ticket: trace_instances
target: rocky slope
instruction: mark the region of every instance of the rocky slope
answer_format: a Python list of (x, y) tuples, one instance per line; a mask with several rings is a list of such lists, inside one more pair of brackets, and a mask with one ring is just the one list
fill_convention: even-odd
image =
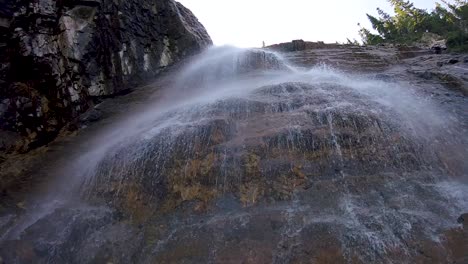
[[(386, 45), (363, 47), (347, 45), (326, 44), (322, 42), (308, 42), (301, 40), (295, 40), (295, 41), (273, 45), (267, 48), (274, 51), (284, 52), (285, 58), (295, 65), (307, 68), (317, 64), (324, 64), (347, 72), (360, 73), (378, 73), (391, 72), (393, 80), (402, 77), (407, 79), (406, 75), (410, 74), (426, 80), (435, 84), (442, 84), (446, 87), (460, 92), (465, 95), (468, 95), (468, 76), (467, 71), (468, 55), (464, 54), (454, 54), (444, 53), (440, 54), (433, 50), (427, 48), (415, 47), (403, 45)], [(381, 74), (376, 77), (383, 79), (390, 80), (388, 75)]]
[[(463, 93), (468, 66), (461, 55), (433, 55), (429, 51), (394, 47), (324, 46), (287, 51), (280, 55), (302, 68), (290, 67), (278, 55), (262, 51), (242, 51), (218, 50), (204, 55), (206, 60), (196, 61), (187, 69), (172, 68), (152, 84), (117, 98), (108, 99), (94, 109), (99, 117), (73, 136), (62, 137), (47, 146), (6, 161), (0, 169), (23, 167), (19, 175), (45, 179), (34, 190), (34, 195), (12, 195), (16, 209), (6, 208), (0, 216), (0, 256), (8, 263), (63, 263), (397, 263), (465, 263), (468, 258), (468, 239), (466, 226), (468, 169), (467, 164), (468, 99)], [(443, 72), (460, 82), (455, 86), (437, 76)], [(162, 108), (155, 108), (155, 102), (162, 103)]]
[(100, 98), (121, 93), (133, 88), (154, 77), (164, 68), (211, 45), (211, 40), (206, 31), (193, 14), (179, 3), (172, 0), (132, 0), (128, 1), (94, 0), (85, 1), (69, 0), (46, 0), (42, 1), (2, 0), (0, 4), (0, 153), (20, 151), (25, 152), (49, 142), (55, 138), (63, 126), (87, 110)]

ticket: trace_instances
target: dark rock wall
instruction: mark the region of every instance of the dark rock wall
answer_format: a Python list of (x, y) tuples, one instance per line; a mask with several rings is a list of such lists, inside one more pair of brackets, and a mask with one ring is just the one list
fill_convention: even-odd
[[(205, 29), (191, 12), (180, 4), (172, 0), (89, 0), (85, 1), (71, 0), (37, 0), (33, 1), (17, 0), (0, 0), (0, 151), (25, 151), (45, 143), (53, 139), (64, 125), (88, 109), (92, 104), (92, 98), (113, 95), (136, 86), (153, 77), (163, 68), (212, 44), (211, 40)], [(18, 136), (23, 140), (18, 143)]]

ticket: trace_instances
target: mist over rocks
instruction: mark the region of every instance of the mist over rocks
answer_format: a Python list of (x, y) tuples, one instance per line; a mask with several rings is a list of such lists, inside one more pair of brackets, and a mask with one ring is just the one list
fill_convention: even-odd
[(181, 4), (172, 0), (132, 0), (126, 1), (94, 0), (84, 1), (66, 0), (56, 1), (52, 0), (36, 1), (14, 0), (1, 0), (0, 5), (0, 135), (16, 133), (21, 140), (10, 141), (0, 144), (0, 152), (26, 151), (42, 145), (54, 139), (64, 125), (91, 107), (95, 98), (115, 95), (139, 85), (155, 77), (161, 70), (186, 57), (197, 53), (213, 44), (205, 29), (191, 12)]
[[(430, 46), (418, 45), (386, 44), (362, 46), (347, 44), (330, 44), (322, 42), (312, 42), (301, 40), (294, 40), (291, 42), (281, 43), (266, 47), (266, 50), (281, 52), (283, 57), (291, 63), (298, 66), (308, 68), (320, 63), (347, 72), (368, 74), (375, 73), (377, 78), (384, 79), (388, 81), (395, 80), (402, 77), (406, 79), (411, 75), (430, 81), (435, 84), (441, 84), (452, 90), (460, 92), (464, 95), (468, 95), (468, 78), (466, 77), (468, 69), (468, 61), (465, 54), (434, 51)], [(385, 71), (388, 71), (385, 75), (380, 74)]]
[[(286, 71), (291, 70), (290, 66), (281, 59), (279, 54), (271, 51), (259, 49), (245, 49), (228, 46), (222, 46), (209, 49), (194, 57), (188, 67), (182, 69), (177, 80), (175, 85), (179, 89), (174, 89), (174, 93), (181, 93), (181, 90), (191, 90), (202, 87), (205, 84), (210, 85), (214, 82), (221, 82), (234, 81), (244, 77), (251, 76), (264, 72)], [(202, 57), (204, 60), (197, 60)]]
[[(468, 153), (468, 122), (465, 72), (468, 67), (465, 57), (455, 54), (434, 54), (432, 50), (400, 45), (360, 46), (317, 43), (298, 40), (261, 49), (242, 49), (231, 47), (213, 47), (206, 31), (189, 10), (173, 0), (0, 1), (0, 56), (0, 89), (0, 262), (15, 263), (386, 263), (464, 263), (467, 258), (468, 166), (465, 161)], [(56, 134), (67, 124), (79, 128), (74, 135)], [(2, 152), (15, 150), (28, 153), (1, 156)], [(167, 67), (195, 54), (175, 67)], [(140, 85), (156, 76), (151, 85)]]
[[(46, 195), (24, 195), (24, 200), (11, 196), (16, 205), (0, 214), (0, 256), (8, 262), (27, 263), (71, 262), (84, 263), (362, 263), (465, 263), (467, 245), (464, 213), (468, 211), (467, 173), (468, 117), (466, 113), (468, 101), (461, 91), (428, 74), (418, 74), (421, 66), (450, 71), (451, 67), (465, 67), (461, 58), (451, 65), (449, 57), (416, 52), (408, 48), (387, 47), (325, 46), (321, 48), (278, 53), (267, 50), (211, 47), (179, 68), (166, 71), (153, 83), (131, 93), (105, 100), (95, 111), (81, 117), (87, 126), (74, 137), (62, 137), (48, 145), (46, 153), (29, 152), (19, 161), (8, 159), (0, 166), (0, 176), (5, 175), (5, 167), (29, 167), (28, 177), (45, 178)], [(144, 109), (136, 108), (130, 116), (121, 116), (139, 104), (146, 104)], [(55, 167), (60, 167), (56, 181), (49, 176)], [(444, 61), (443, 67), (435, 65), (438, 60)]]

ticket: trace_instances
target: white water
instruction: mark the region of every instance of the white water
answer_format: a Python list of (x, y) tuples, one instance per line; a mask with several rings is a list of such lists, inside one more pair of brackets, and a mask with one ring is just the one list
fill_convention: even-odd
[[(322, 65), (306, 70), (299, 70), (290, 65), (277, 54), (260, 51), (252, 51), (229, 47), (209, 49), (194, 59), (176, 76), (172, 87), (166, 87), (166, 92), (158, 101), (149, 102), (143, 111), (131, 114), (121, 122), (104, 131), (93, 139), (92, 148), (77, 160), (71, 162), (72, 167), (67, 167), (59, 171), (63, 176), (58, 183), (51, 184), (50, 195), (36, 199), (36, 204), (2, 239), (18, 238), (25, 229), (58, 208), (69, 205), (69, 201), (74, 201), (80, 188), (86, 193), (96, 180), (96, 167), (115, 150), (125, 148), (134, 153), (134, 160), (124, 161), (122, 166), (135, 166), (133, 162), (150, 150), (135, 143), (142, 141), (150, 141), (158, 137), (165, 137), (169, 149), (175, 137), (195, 125), (216, 117), (212, 107), (235, 99), (250, 100), (270, 104), (272, 113), (276, 111), (278, 103), (285, 103), (288, 109), (293, 109), (295, 97), (284, 89), (279, 92), (281, 97), (261, 94), (265, 87), (287, 83), (300, 83), (312, 85), (306, 89), (299, 85), (304, 98), (317, 97), (326, 101), (326, 107), (322, 109), (310, 109), (316, 111), (350, 111), (370, 113), (387, 118), (394, 118), (408, 134), (428, 142), (444, 134), (455, 134), (456, 118), (446, 119), (448, 115), (431, 101), (419, 97), (408, 83), (391, 83), (353, 74), (347, 74)], [(449, 194), (454, 188), (438, 188), (442, 192), (447, 192), (447, 196), (458, 201), (459, 207), (468, 208), (468, 201), (463, 201), (464, 196)], [(120, 167), (114, 167), (115, 171), (108, 172), (108, 177), (118, 177)], [(459, 184), (456, 192), (468, 191), (468, 186)], [(292, 117), (289, 126), (292, 131), (296, 128)], [(344, 205), (347, 212), (352, 213), (351, 205)], [(357, 98), (365, 98), (369, 103), (362, 104)], [(336, 142), (336, 148), (341, 156), (340, 147)], [(169, 136), (161, 133), (170, 130)], [(314, 106), (302, 105), (304, 109)]]

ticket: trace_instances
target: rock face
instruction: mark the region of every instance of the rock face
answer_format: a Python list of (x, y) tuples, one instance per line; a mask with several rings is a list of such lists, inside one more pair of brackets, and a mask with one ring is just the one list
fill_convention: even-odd
[[(465, 263), (468, 258), (468, 238), (466, 228), (468, 166), (464, 162), (467, 154), (468, 100), (460, 91), (413, 73), (413, 59), (402, 59), (396, 49), (359, 49), (339, 47), (335, 49), (293, 51), (282, 56), (309, 69), (289, 68), (283, 59), (268, 51), (249, 51), (214, 49), (204, 53), (180, 72), (167, 76), (173, 81), (160, 84), (184, 98), (162, 97), (169, 105), (150, 108), (117, 125), (119, 136), (106, 131), (88, 151), (81, 152), (64, 173), (62, 191), (66, 193), (74, 184), (78, 186), (69, 201), (66, 195), (39, 197), (20, 205), (27, 207), (25, 215), (10, 213), (0, 214), (0, 256), (8, 263), (301, 263)], [(320, 62), (336, 62), (342, 71), (320, 66)], [(59, 155), (75, 149), (75, 145), (55, 154)], [(117, 101), (115, 105), (120, 108), (130, 106)], [(77, 144), (90, 141), (75, 138)], [(106, 115), (106, 107), (102, 105), (101, 114)], [(99, 126), (99, 120), (88, 128)], [(120, 100), (132, 94), (113, 99)]]
[[(206, 31), (191, 12), (180, 4), (172, 0), (139, 0), (123, 1), (101, 0), (79, 1), (71, 0), (15, 1), (1, 0), (0, 5), (0, 132), (3, 140), (0, 145), (0, 151), (27, 150), (43, 144), (53, 139), (65, 124), (89, 108), (93, 103), (93, 98), (114, 95), (132, 88), (153, 77), (164, 68), (183, 58), (195, 54), (213, 43)], [(13, 132), (23, 139), (19, 145), (17, 140), (4, 140), (3, 134)]]
[(267, 47), (270, 49), (285, 52), (302, 51), (311, 49), (334, 48), (340, 47), (340, 45), (336, 44), (326, 44), (323, 42), (313, 42), (305, 41), (301, 39), (297, 40), (292, 40), (294, 41), (284, 43), (276, 44)]
[(214, 82), (222, 83), (236, 80), (243, 77), (250, 76), (263, 72), (271, 71), (271, 72), (283, 70), (285, 71), (290, 70), (289, 66), (276, 54), (272, 52), (259, 49), (248, 50), (224, 46), (226, 47), (216, 47), (206, 51), (195, 58), (193, 63), (189, 65), (189, 69), (180, 74), (177, 85), (180, 88), (191, 89), (197, 86), (210, 85)]
[(360, 72), (364, 73), (373, 72), (380, 72), (402, 63), (403, 59), (418, 57), (424, 55), (428, 55), (434, 53), (428, 48), (423, 48), (411, 46), (398, 45), (374, 46), (364, 47), (353, 45), (326, 44), (322, 42), (308, 42), (301, 40), (295, 40), (291, 42), (278, 44), (267, 47), (268, 50), (283, 52), (286, 59), (296, 66), (310, 67), (320, 63), (349, 72)]
[(446, 42), (448, 42), (440, 36), (432, 33), (427, 32), (426, 31), (421, 38), (420, 43), (421, 46), (426, 47), (439, 52), (436, 53), (441, 53), (442, 50), (447, 50), (447, 46)]
[[(376, 77), (383, 80), (391, 81), (390, 75), (403, 75), (410, 74), (431, 82), (433, 85), (442, 84), (448, 88), (462, 93), (468, 96), (468, 60), (465, 54), (434, 54), (430, 47), (398, 46), (393, 45), (361, 47), (357, 46), (328, 44), (298, 41), (294, 41), (289, 43), (284, 43), (267, 47), (271, 50), (285, 51), (283, 57), (291, 63), (301, 67), (308, 68), (318, 64), (326, 65), (346, 72), (367, 74), (374, 73), (390, 72), (390, 74), (378, 74)], [(299, 45), (300, 48), (294, 48)]]

